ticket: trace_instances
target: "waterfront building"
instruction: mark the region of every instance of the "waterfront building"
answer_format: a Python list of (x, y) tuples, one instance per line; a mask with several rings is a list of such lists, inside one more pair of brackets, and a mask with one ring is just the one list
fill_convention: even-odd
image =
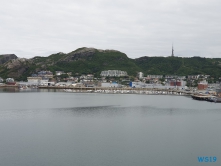
[(17, 84), (16, 83), (13, 78), (7, 78), (6, 80), (6, 84), (13, 85)]
[(208, 83), (205, 79), (203, 82), (202, 80), (199, 84), (198, 82), (198, 90), (204, 90), (208, 88)]
[(81, 83), (73, 83), (75, 84), (71, 84), (71, 86), (80, 88), (85, 86)]
[(135, 88), (142, 88), (146, 87), (147, 84), (143, 82), (139, 82), (141, 81), (137, 82), (130, 82), (129, 85), (130, 87)]
[(49, 78), (45, 77), (41, 77), (39, 76), (37, 77), (33, 75), (31, 75), (35, 77), (27, 77), (28, 82), (27, 83), (27, 84), (32, 85), (38, 85), (47, 86), (50, 85), (48, 86), (53, 85), (56, 83), (54, 81), (50, 81), (49, 83)]
[(0, 83), (2, 83), (4, 81), (0, 76)]
[(108, 82), (110, 83), (106, 82), (102, 82), (101, 85), (101, 87), (121, 87), (121, 85), (115, 82)]
[(40, 80), (40, 84), (47, 84), (49, 81), (49, 79), (47, 78), (43, 78)]
[(116, 70), (108, 70), (106, 71), (102, 71), (100, 75), (102, 77), (121, 77), (128, 76), (127, 72), (126, 71)]
[(83, 83), (85, 87), (94, 87), (95, 86), (94, 82), (88, 81)]
[(169, 85), (156, 84), (156, 83), (149, 84), (141, 82), (130, 82), (129, 85), (130, 87), (135, 88), (146, 88), (150, 89), (148, 88), (164, 89), (178, 89), (182, 90), (180, 89), (185, 89), (186, 87), (182, 85), (181, 86)]
[(176, 80), (174, 79), (170, 81), (170, 86), (186, 86), (186, 81), (180, 80)]
[(36, 85), (40, 84), (40, 83), (42, 79), (42, 77), (27, 77), (28, 83), (31, 84), (38, 84)]
[(71, 82), (59, 82), (55, 84), (55, 86), (62, 87), (70, 86), (74, 84)]
[(7, 78), (6, 81), (6, 82), (10, 83), (8, 82), (14, 82), (14, 79), (12, 78)]

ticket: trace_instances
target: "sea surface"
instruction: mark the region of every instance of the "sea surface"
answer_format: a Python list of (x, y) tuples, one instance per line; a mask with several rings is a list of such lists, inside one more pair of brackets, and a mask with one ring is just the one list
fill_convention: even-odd
[[(7, 91), (0, 89), (0, 166), (192, 166), (211, 165), (216, 166), (221, 165), (221, 103), (213, 103), (202, 101), (198, 101), (186, 96), (154, 95), (114, 94), (74, 93), (56, 92), (44, 90), (45, 91)], [(215, 156), (218, 161), (209, 163), (202, 163), (198, 161), (198, 156)]]

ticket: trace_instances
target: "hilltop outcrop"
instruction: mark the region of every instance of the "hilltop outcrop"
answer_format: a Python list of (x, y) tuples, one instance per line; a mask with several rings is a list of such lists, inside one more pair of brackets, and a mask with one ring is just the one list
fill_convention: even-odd
[(84, 48), (80, 48), (74, 51), (67, 54), (61, 60), (62, 61), (70, 62), (71, 61), (83, 60), (84, 59), (91, 60), (93, 55), (95, 55), (96, 52), (104, 53), (113, 52), (118, 52), (120, 51), (112, 50), (105, 50), (92, 48), (82, 47)]
[(0, 64), (3, 64), (11, 60), (19, 58), (14, 54), (2, 54), (4, 55), (0, 55)]

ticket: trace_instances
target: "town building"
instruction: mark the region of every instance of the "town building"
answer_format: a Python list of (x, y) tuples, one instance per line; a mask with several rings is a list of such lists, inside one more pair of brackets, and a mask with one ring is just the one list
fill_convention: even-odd
[(199, 79), (199, 76), (201, 75), (188, 75), (188, 77), (186, 78), (191, 79), (195, 79), (193, 80)]
[(38, 73), (38, 77), (41, 77), (44, 78), (42, 77), (47, 78), (53, 78), (53, 73), (50, 71), (39, 71)]
[(55, 84), (55, 86), (62, 87), (72, 86), (71, 85), (73, 84), (70, 82), (59, 82)]
[(180, 80), (176, 80), (174, 79), (170, 81), (170, 86), (186, 86), (186, 81)]
[(204, 90), (208, 88), (208, 84), (206, 80), (203, 80), (205, 81), (200, 81), (202, 82), (198, 83), (198, 90)]
[(76, 77), (69, 77), (68, 79), (67, 77), (67, 82), (71, 82), (75, 83), (78, 82), (79, 79)]
[(6, 80), (6, 84), (11, 85), (15, 85), (16, 83), (13, 78), (7, 78)]
[(144, 77), (144, 74), (141, 72), (138, 72), (137, 76), (140, 80), (141, 79)]
[(61, 76), (59, 75), (65, 74), (64, 71), (56, 71), (55, 74), (57, 76)]
[(56, 83), (53, 81), (49, 81), (49, 78), (43, 77), (27, 77), (28, 82), (26, 83), (29, 85), (35, 85), (48, 86), (53, 85)]
[(27, 77), (28, 83), (31, 84), (36, 84), (36, 85), (40, 84), (40, 83), (42, 79), (42, 77)]
[(49, 81), (49, 78), (42, 78), (42, 80), (40, 80), (40, 84), (43, 85), (48, 85)]
[(75, 83), (73, 84), (69, 85), (76, 88), (80, 88), (85, 87), (83, 83)]
[(102, 81), (101, 86), (102, 87), (121, 87), (121, 85), (115, 82), (107, 82), (103, 83)]
[(94, 76), (95, 75), (89, 74), (87, 74), (86, 79), (89, 80), (93, 80)]
[(85, 75), (81, 75), (80, 78), (80, 80), (86, 79), (88, 77)]
[(221, 88), (220, 87), (216, 89), (216, 93), (220, 98), (221, 96)]
[(174, 75), (165, 75), (165, 79), (169, 80), (170, 79), (177, 79), (181, 80), (186, 79), (186, 76), (182, 76)]
[(165, 75), (165, 79), (173, 79), (177, 76), (174, 75)]
[(128, 76), (127, 72), (126, 71), (116, 70), (108, 70), (106, 71), (102, 71), (100, 75), (102, 77), (121, 77)]
[(159, 79), (163, 78), (163, 75), (147, 75), (147, 79)]
[(136, 82), (130, 82), (129, 85), (130, 87), (135, 88), (143, 88), (147, 86), (147, 84), (143, 82), (138, 81)]
[(177, 79), (184, 80), (186, 79), (186, 76), (177, 76), (176, 80)]
[(173, 88), (180, 89), (184, 89), (187, 87), (183, 86), (177, 86), (171, 85), (173, 86), (169, 85), (155, 84), (156, 83), (151, 84), (147, 84), (142, 82), (130, 82), (129, 85), (130, 87), (135, 88), (152, 88), (167, 89), (175, 89)]
[(67, 75), (70, 76), (72, 75), (72, 72), (67, 72)]

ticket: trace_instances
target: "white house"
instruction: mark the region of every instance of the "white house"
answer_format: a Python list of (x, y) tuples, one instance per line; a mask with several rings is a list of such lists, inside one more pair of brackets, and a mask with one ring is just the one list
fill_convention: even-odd
[(127, 72), (126, 71), (116, 70), (108, 70), (106, 71), (102, 71), (100, 75), (102, 76), (100, 77), (109, 77), (107, 76), (112, 77), (120, 77), (127, 76)]

